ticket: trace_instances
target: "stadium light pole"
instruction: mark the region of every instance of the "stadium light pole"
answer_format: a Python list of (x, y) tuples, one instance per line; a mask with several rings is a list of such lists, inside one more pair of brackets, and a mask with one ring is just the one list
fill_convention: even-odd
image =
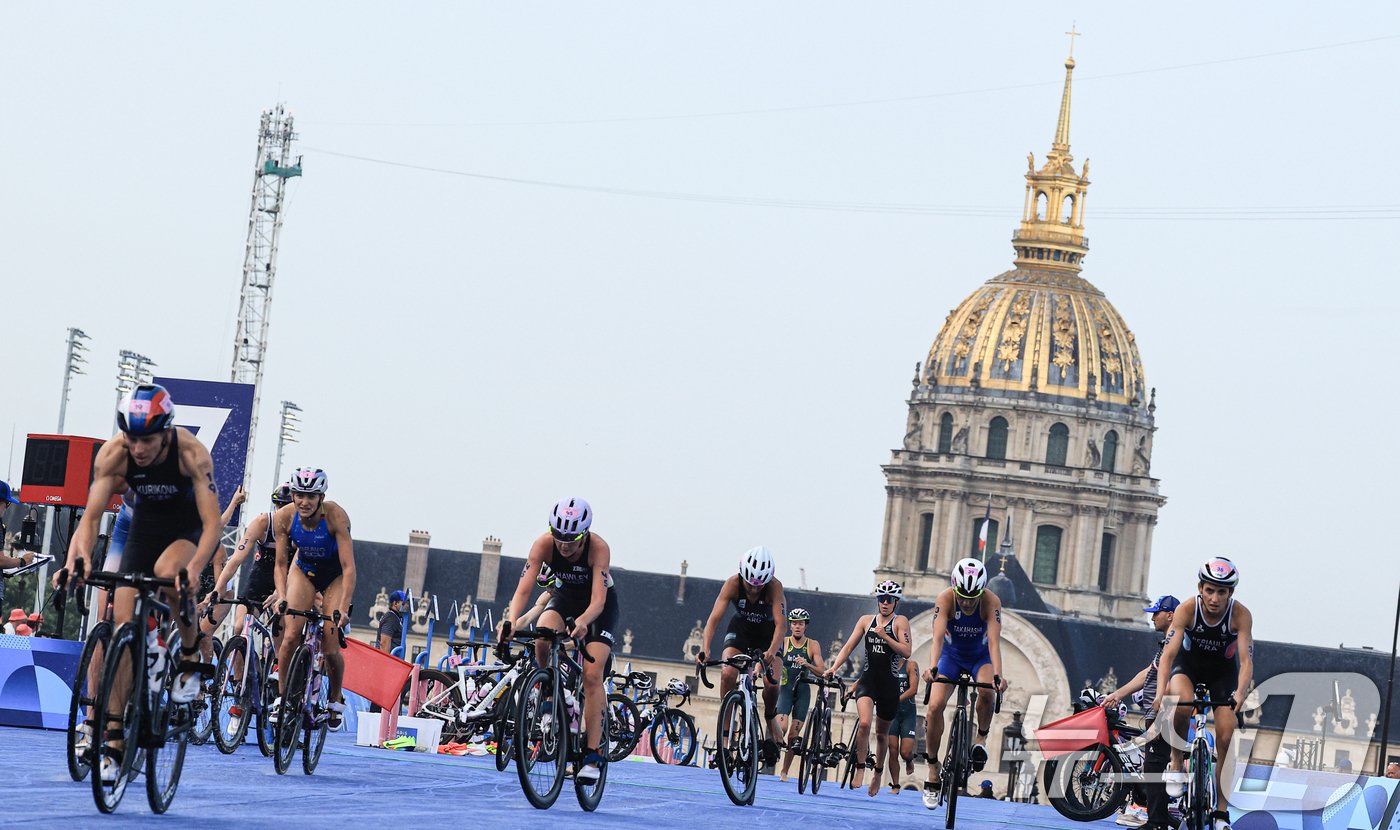
[[(85, 374), (80, 365), (87, 362), (82, 353), (89, 351), (84, 341), (91, 339), (80, 328), (70, 327), (68, 331), (66, 360), (57, 430), (58, 435), (64, 434), (66, 418), (66, 408), (69, 401), (72, 376)], [(41, 552), (46, 555), (50, 553), (52, 545), (51, 539), (55, 510), (51, 504), (45, 508), (44, 529)], [(42, 608), (49, 569), (46, 563), (40, 570), (35, 594), (36, 610)]]
[(1387, 690), (1381, 729), (1381, 741), (1376, 774), (1378, 778), (1384, 776), (1387, 763), (1388, 740), (1391, 718), (1396, 668), (1397, 647), (1400, 643), (1400, 589), (1397, 589), (1397, 606), (1391, 653), (1390, 670), (1387, 681)]
[(283, 400), (281, 404), (278, 448), (277, 448), (274, 479), (274, 489), (281, 486), (282, 480), (280, 474), (283, 460), (284, 444), (289, 443), (298, 443), (297, 434), (300, 430), (300, 414), (303, 410), (293, 402)]

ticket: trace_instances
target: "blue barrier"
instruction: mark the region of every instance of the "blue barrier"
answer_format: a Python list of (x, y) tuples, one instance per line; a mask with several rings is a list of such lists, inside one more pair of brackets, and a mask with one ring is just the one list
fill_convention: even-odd
[(68, 709), (83, 643), (78, 641), (8, 635), (0, 635), (0, 725), (20, 726), (64, 730), (67, 726)]

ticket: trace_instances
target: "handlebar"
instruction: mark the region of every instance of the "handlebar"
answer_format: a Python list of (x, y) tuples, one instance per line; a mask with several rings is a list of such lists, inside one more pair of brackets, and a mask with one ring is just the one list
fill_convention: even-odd
[(933, 681), (926, 684), (925, 693), (923, 699), (923, 705), (927, 705), (930, 699), (933, 683), (941, 683), (954, 686), (975, 689), (986, 689), (995, 693), (994, 706), (994, 713), (999, 713), (1002, 702), (1002, 693), (998, 690), (1000, 675), (994, 676), (994, 683), (985, 683), (976, 681), (966, 674), (962, 674), (956, 680), (940, 676), (936, 676)]
[(767, 667), (766, 661), (752, 654), (742, 653), (727, 658), (705, 661), (698, 663), (700, 680), (706, 688), (715, 688), (709, 680), (705, 671), (706, 667), (726, 666), (731, 667), (742, 673), (749, 670), (756, 664), (762, 664)]
[(340, 612), (337, 608), (331, 616), (312, 610), (301, 611), (288, 608), (286, 601), (282, 601), (278, 612), (279, 618), (284, 615), (299, 616), (311, 622), (331, 622), (336, 632), (339, 643), (342, 648), (346, 648), (346, 638), (341, 622), (342, 618)]
[(531, 643), (537, 640), (545, 640), (552, 643), (567, 641), (574, 641), (578, 651), (587, 662), (595, 662), (595, 658), (587, 652), (582, 643), (576, 640), (570, 633), (576, 624), (576, 620), (572, 618), (566, 618), (563, 632), (549, 628), (536, 626), (532, 628), (512, 630), (508, 622), (503, 624), (502, 633), (502, 643), (508, 638), (521, 643)]

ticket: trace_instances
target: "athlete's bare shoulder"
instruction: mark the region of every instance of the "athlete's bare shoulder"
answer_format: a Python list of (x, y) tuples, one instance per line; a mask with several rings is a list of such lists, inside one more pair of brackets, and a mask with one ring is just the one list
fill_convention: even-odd
[(325, 501), (323, 504), (323, 510), (327, 519), (328, 529), (335, 530), (343, 529), (349, 533), (350, 521), (348, 517), (348, 513), (336, 502), (332, 501)]
[(94, 461), (94, 477), (113, 474), (120, 475), (126, 471), (127, 443), (125, 433), (119, 432), (110, 439), (102, 444)]
[(590, 533), (590, 545), (595, 546), (601, 551), (610, 555), (610, 545), (606, 542), (604, 538), (595, 533)]
[(273, 514), (273, 525), (275, 533), (287, 533), (290, 529), (292, 520), (296, 513), (295, 505), (289, 504), (277, 509)]

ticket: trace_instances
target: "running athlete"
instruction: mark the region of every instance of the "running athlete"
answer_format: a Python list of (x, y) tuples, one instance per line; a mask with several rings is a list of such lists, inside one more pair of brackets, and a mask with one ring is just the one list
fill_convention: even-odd
[[(725, 631), (721, 660), (743, 653), (760, 652), (767, 672), (762, 693), (769, 737), (762, 742), (765, 763), (772, 764), (778, 760), (778, 743), (780, 736), (776, 722), (778, 684), (772, 663), (782, 643), (785, 599), (782, 583), (774, 577), (775, 567), (773, 556), (767, 548), (760, 546), (746, 551), (741, 560), (738, 574), (731, 576), (724, 582), (704, 628), (702, 649), (696, 656), (697, 666), (707, 660), (715, 630), (728, 605), (733, 604), (736, 611)], [(726, 666), (721, 670), (720, 699), (737, 685), (738, 673), (736, 669)]]
[[(158, 384), (141, 384), (125, 396), (117, 409), (118, 434), (103, 444), (94, 461), (88, 504), (72, 540), (66, 566), (76, 588), (82, 588), (77, 568), (89, 574), (89, 560), (100, 518), (114, 495), (126, 492), (132, 513), (130, 532), (119, 560), (123, 572), (176, 580), (182, 570), (197, 573), (213, 554), (222, 530), (211, 457), (207, 449), (186, 429), (174, 426), (174, 403), (166, 389)], [(182, 645), (177, 677), (169, 693), (175, 702), (189, 702), (199, 694), (201, 677), (213, 676), (213, 666), (198, 661), (198, 629), (175, 613)], [(113, 605), (114, 623), (119, 626), (132, 619), (136, 590), (127, 588), (118, 590)], [(100, 774), (105, 781), (116, 780), (121, 752), (115, 744), (103, 748)], [(111, 708), (119, 713), (125, 705), (127, 690), (118, 686), (113, 689)], [(178, 604), (173, 590), (162, 589), (159, 594), (174, 609)], [(103, 741), (114, 740), (110, 731)], [(60, 574), (54, 575), (56, 589)]]
[(909, 780), (905, 789), (918, 789), (912, 782), (914, 774), (914, 754), (916, 742), (917, 713), (914, 698), (917, 692), (919, 673), (917, 663), (911, 659), (895, 658), (893, 664), (900, 694), (896, 716), (889, 729), (887, 748), (887, 758), (891, 779), (891, 794), (898, 794), (900, 790), (900, 764), (902, 760), (905, 774)]
[[(933, 611), (930, 663), (923, 676), (925, 682), (931, 683), (937, 676), (955, 680), (962, 671), (968, 673), (975, 681), (994, 684), (1002, 692), (1008, 687), (1003, 677), (1000, 647), (1002, 601), (992, 592), (986, 590), (987, 576), (983, 562), (965, 557), (954, 566), (951, 576), (951, 586), (938, 594)], [(926, 752), (928, 775), (922, 796), (925, 807), (933, 810), (937, 805), (940, 782), (939, 761), (946, 703), (954, 686), (934, 683), (926, 715)], [(992, 695), (979, 694), (976, 703), (978, 729), (976, 742), (971, 751), (972, 771), (980, 771), (988, 760), (986, 745), (993, 713)]]
[[(1252, 679), (1254, 651), (1252, 635), (1252, 613), (1233, 597), (1240, 576), (1236, 567), (1228, 558), (1216, 557), (1203, 564), (1198, 571), (1198, 596), (1186, 600), (1177, 609), (1160, 658), (1161, 665), (1172, 667), (1165, 687), (1159, 674), (1153, 698), (1166, 702), (1165, 694), (1180, 700), (1193, 700), (1195, 685), (1206, 684), (1213, 702), (1216, 745), (1219, 757), (1216, 772), (1218, 805), (1226, 805), (1221, 776), (1235, 727), (1240, 690), (1247, 689)], [(1167, 794), (1175, 797), (1184, 791), (1186, 777), (1182, 771), (1186, 728), (1193, 711), (1190, 706), (1175, 706), (1171, 721), (1177, 740), (1172, 741), (1171, 763), (1164, 777)], [(1212, 815), (1216, 830), (1229, 830), (1228, 813), (1220, 809)]]
[[(860, 641), (865, 643), (865, 668), (855, 690), (859, 718), (854, 745), (865, 762), (857, 764), (852, 786), (858, 787), (863, 783), (865, 767), (872, 766), (874, 770), (868, 789), (868, 796), (878, 795), (889, 729), (897, 714), (901, 694), (893, 662), (896, 657), (907, 658), (912, 654), (909, 620), (896, 612), (903, 588), (898, 582), (888, 580), (877, 584), (875, 592), (877, 611), (860, 617), (846, 643), (834, 658), (826, 674), (833, 677), (837, 667), (842, 666)], [(870, 731), (872, 710), (875, 716), (876, 745), (878, 754), (870, 754)]]
[[(285, 483), (273, 491), (271, 498), (273, 509), (264, 513), (260, 513), (251, 520), (243, 536), (215, 580), (215, 588), (221, 596), (231, 593), (231, 584), (250, 552), (253, 557), (253, 566), (247, 582), (243, 587), (240, 599), (256, 602), (267, 608), (274, 607), (281, 597), (277, 594), (273, 572), (276, 561), (276, 543), (274, 531), (274, 511), (292, 503), (290, 485)], [(224, 619), (230, 606), (218, 605), (212, 609), (213, 622), (205, 618), (201, 625), (206, 634), (212, 633)], [(241, 630), (247, 611), (243, 606), (235, 606), (233, 630)]]
[[(328, 479), (323, 470), (304, 467), (296, 470), (288, 481), (293, 503), (278, 509), (272, 516), (276, 553), (273, 575), (275, 592), (285, 600), (289, 609), (303, 611), (313, 608), (319, 593), (322, 598), (321, 614), (339, 612), (342, 626), (347, 623), (356, 580), (356, 572), (350, 521), (345, 510), (335, 502), (327, 501)], [(328, 726), (332, 729), (340, 728), (345, 708), (342, 691), (344, 660), (332, 622), (323, 622), (322, 650), (329, 680)], [(288, 666), (293, 652), (302, 642), (302, 626), (286, 625), (279, 651), (279, 666)], [(272, 711), (281, 710), (279, 697)]]
[(779, 780), (786, 783), (793, 756), (793, 749), (801, 735), (810, 704), (811, 686), (800, 681), (803, 669), (808, 669), (819, 675), (825, 672), (820, 643), (805, 636), (811, 615), (803, 608), (794, 608), (788, 615), (790, 634), (783, 641), (780, 655), (782, 666), (777, 706), (778, 728), (787, 748), (784, 758)]
[[(586, 748), (582, 764), (575, 772), (576, 781), (588, 784), (598, 781), (601, 757), (601, 727), (606, 707), (604, 679), (613, 647), (620, 610), (617, 595), (609, 569), (611, 554), (606, 540), (590, 531), (594, 513), (586, 500), (577, 497), (560, 500), (551, 511), (548, 530), (533, 542), (514, 594), (500, 624), (498, 635), (507, 638), (531, 594), (547, 564), (557, 584), (545, 609), (539, 616), (537, 626), (558, 631), (563, 629), (566, 618), (574, 619), (574, 628), (568, 634), (582, 643), (591, 660), (583, 660), (584, 695), (588, 711), (584, 712)], [(548, 656), (548, 643), (536, 642), (536, 659), (542, 663)]]

